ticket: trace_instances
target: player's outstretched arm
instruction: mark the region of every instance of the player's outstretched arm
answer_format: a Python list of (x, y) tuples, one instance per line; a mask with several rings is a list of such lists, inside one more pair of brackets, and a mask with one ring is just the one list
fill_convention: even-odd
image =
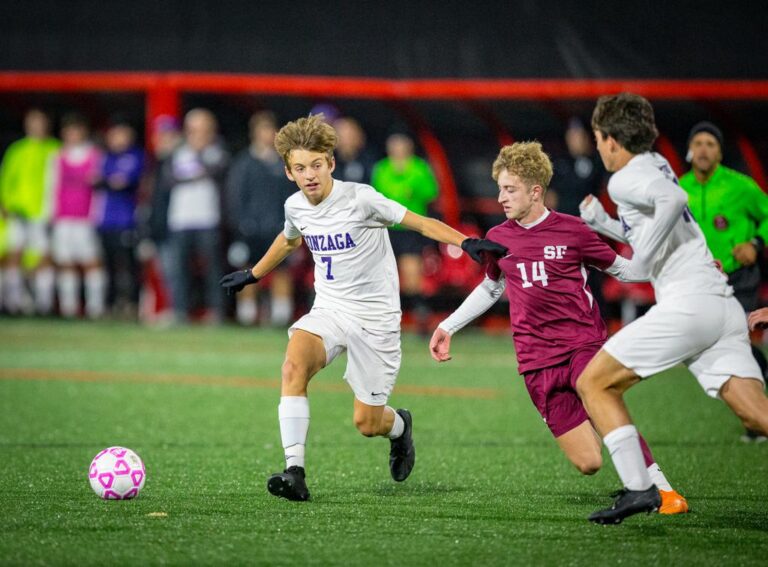
[(748, 319), (748, 324), (750, 331), (752, 331), (758, 328), (763, 328), (768, 327), (768, 308), (760, 308), (750, 313)]
[(661, 178), (648, 185), (645, 190), (646, 198), (650, 200), (653, 205), (653, 217), (649, 226), (645, 227), (632, 244), (633, 252), (632, 264), (640, 266), (649, 266), (673, 229), (684, 213), (688, 204), (688, 198), (687, 193), (669, 179)]
[(228, 293), (239, 292), (247, 285), (256, 283), (262, 278), (268, 274), (276, 267), (292, 252), (301, 245), (302, 239), (298, 237), (292, 240), (288, 240), (283, 233), (280, 233), (273, 242), (269, 249), (253, 268), (233, 272), (224, 276), (219, 283)]
[(499, 257), (505, 255), (507, 251), (506, 247), (489, 240), (470, 238), (447, 225), (439, 220), (419, 215), (408, 210), (400, 223), (406, 228), (420, 233), (426, 237), (439, 242), (459, 246), (472, 257), (472, 259), (480, 263), (484, 262), (483, 253), (489, 253)]
[(580, 216), (588, 226), (597, 232), (615, 240), (626, 243), (628, 242), (626, 238), (620, 221), (609, 216), (598, 199), (591, 194), (586, 196), (579, 206)]
[(617, 254), (613, 264), (603, 271), (621, 281), (627, 283), (646, 282), (650, 280), (650, 275), (647, 270), (643, 267), (632, 264), (630, 260), (622, 256)]
[(450, 352), (450, 339), (453, 334), (487, 311), (503, 294), (505, 287), (504, 277), (497, 281), (486, 277), (469, 295), (464, 301), (450, 316), (440, 323), (434, 333), (430, 342), (430, 353), (433, 359), (443, 362), (451, 359)]

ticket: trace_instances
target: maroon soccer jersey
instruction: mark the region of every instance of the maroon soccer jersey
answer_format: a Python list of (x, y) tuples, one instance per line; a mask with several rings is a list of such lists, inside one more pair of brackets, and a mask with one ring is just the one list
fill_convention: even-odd
[(488, 231), (487, 238), (508, 247), (507, 255), (488, 264), (486, 272), (489, 277), (497, 281), (503, 273), (506, 280), (506, 290), (510, 303), (510, 320), (518, 361), (520, 374), (561, 363), (576, 349), (588, 344), (605, 341), (607, 333), (597, 305), (586, 282), (588, 265), (603, 270), (613, 265), (617, 254), (577, 217), (551, 212), (542, 222), (530, 228), (524, 228), (515, 221), (508, 220)]

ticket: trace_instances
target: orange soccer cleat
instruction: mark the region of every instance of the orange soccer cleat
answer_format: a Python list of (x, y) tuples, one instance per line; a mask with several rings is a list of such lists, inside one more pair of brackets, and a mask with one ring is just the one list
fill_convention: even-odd
[(689, 509), (686, 499), (684, 497), (674, 490), (666, 491), (660, 489), (661, 501), (661, 505), (658, 511), (660, 514), (664, 514), (668, 515), (688, 513)]

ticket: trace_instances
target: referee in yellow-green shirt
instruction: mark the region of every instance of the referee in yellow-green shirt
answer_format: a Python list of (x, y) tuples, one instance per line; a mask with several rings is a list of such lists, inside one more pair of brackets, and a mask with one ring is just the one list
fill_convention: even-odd
[[(688, 140), (691, 170), (680, 178), (681, 187), (688, 193), (689, 207), (702, 230), (713, 256), (720, 261), (738, 300), (747, 312), (758, 308), (761, 277), (758, 261), (768, 239), (768, 197), (752, 178), (722, 165), (723, 136), (721, 130), (711, 122), (700, 122), (692, 128)], [(762, 350), (753, 345), (753, 353), (765, 375), (768, 364)]]

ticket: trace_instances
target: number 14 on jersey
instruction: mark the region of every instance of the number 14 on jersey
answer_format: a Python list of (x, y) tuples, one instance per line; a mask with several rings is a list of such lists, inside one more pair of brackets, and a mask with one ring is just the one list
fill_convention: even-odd
[(520, 271), (522, 282), (522, 287), (525, 288), (532, 287), (534, 282), (539, 281), (544, 288), (548, 285), (548, 277), (545, 270), (545, 266), (543, 261), (535, 261), (530, 264), (532, 278), (529, 280), (528, 275), (528, 271), (525, 263), (517, 263), (516, 266)]

